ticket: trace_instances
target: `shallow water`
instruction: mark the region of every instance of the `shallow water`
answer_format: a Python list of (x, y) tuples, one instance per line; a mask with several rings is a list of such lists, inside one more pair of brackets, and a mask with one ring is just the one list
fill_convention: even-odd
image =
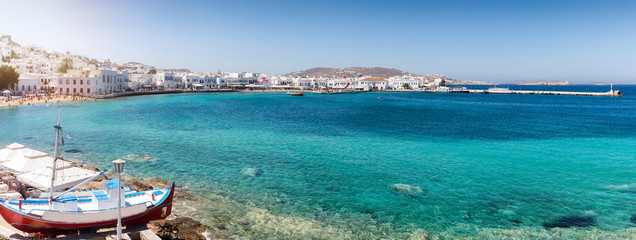
[[(636, 86), (614, 86), (627, 96), (621, 98), (562, 96), (409, 93), (365, 93), (345, 95), (321, 95), (308, 93), (303, 97), (293, 97), (280, 93), (181, 94), (133, 97), (92, 102), (63, 104), (62, 122), (65, 134), (70, 134), (76, 141), (67, 140), (62, 155), (104, 168), (112, 168), (111, 160), (131, 154), (154, 156), (143, 158), (128, 158), (125, 173), (141, 177), (158, 177), (185, 185), (204, 197), (198, 218), (208, 222), (215, 218), (247, 220), (251, 225), (230, 227), (226, 230), (232, 235), (255, 239), (275, 236), (292, 239), (303, 238), (405, 238), (426, 235), (450, 238), (498, 238), (502, 229), (513, 235), (544, 237), (562, 233), (567, 236), (594, 235), (598, 229), (603, 237), (629, 235), (630, 217), (636, 211), (636, 171)], [(39, 105), (0, 110), (0, 145), (18, 142), (39, 150), (52, 151), (56, 107)], [(543, 224), (571, 215), (593, 216), (596, 227), (567, 230), (545, 230)], [(511, 86), (512, 89), (607, 91), (606, 86)], [(245, 168), (262, 169), (260, 177), (242, 173)], [(396, 188), (394, 184), (406, 184), (422, 192), (414, 192)]]

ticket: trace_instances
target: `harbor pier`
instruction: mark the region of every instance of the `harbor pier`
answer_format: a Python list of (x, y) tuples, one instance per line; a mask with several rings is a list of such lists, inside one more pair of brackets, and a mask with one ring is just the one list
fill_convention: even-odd
[[(509, 90), (512, 92), (509, 94), (522, 94), (545, 95), (560, 95), (583, 96), (596, 96), (613, 97), (617, 97), (624, 96), (620, 92), (620, 90), (611, 90), (607, 92), (580, 92), (558, 91), (543, 91), (523, 90)], [(486, 90), (469, 90), (469, 93), (486, 93)]]

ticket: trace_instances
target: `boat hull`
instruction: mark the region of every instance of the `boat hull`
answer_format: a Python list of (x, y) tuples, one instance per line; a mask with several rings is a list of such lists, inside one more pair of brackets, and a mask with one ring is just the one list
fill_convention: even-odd
[[(4, 204), (0, 204), (0, 213), (5, 220), (11, 225), (17, 229), (25, 232), (34, 233), (59, 233), (80, 230), (105, 228), (112, 227), (116, 227), (117, 223), (117, 218), (104, 221), (84, 223), (78, 223), (60, 222), (43, 220), (41, 216), (27, 214), (8, 207)], [(150, 221), (164, 219), (171, 214), (173, 197), (175, 188), (173, 184), (167, 197), (161, 202), (147, 208), (145, 212), (122, 218), (122, 226), (129, 225), (139, 225), (148, 223)]]

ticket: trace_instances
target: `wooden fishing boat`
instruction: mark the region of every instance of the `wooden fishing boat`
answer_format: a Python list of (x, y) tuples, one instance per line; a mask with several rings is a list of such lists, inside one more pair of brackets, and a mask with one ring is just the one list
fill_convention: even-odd
[(55, 126), (56, 134), (54, 161), (52, 167), (50, 192), (36, 192), (42, 196), (28, 198), (24, 200), (0, 199), (0, 214), (10, 225), (22, 231), (32, 233), (56, 233), (80, 230), (114, 227), (117, 225), (118, 207), (118, 199), (121, 198), (121, 225), (136, 225), (145, 224), (153, 220), (163, 219), (171, 214), (172, 204), (175, 187), (174, 183), (168, 187), (139, 192), (134, 191), (120, 183), (118, 178), (105, 182), (103, 189), (86, 191), (73, 191), (78, 187), (102, 175), (104, 171), (91, 178), (64, 192), (55, 192), (54, 182), (56, 161), (58, 160), (59, 144), (61, 128), (60, 123), (60, 116), (58, 116), (58, 122)]
[(291, 91), (286, 93), (289, 95), (294, 96), (304, 96), (304, 92), (302, 91)]

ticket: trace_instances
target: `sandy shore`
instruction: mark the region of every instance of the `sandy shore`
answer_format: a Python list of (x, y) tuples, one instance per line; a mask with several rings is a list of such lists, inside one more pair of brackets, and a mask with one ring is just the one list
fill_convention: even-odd
[(26, 97), (9, 101), (0, 101), (0, 108), (32, 106), (40, 104), (49, 104), (65, 102), (83, 102), (93, 100), (93, 98), (86, 97), (82, 96), (63, 96), (65, 95), (59, 96), (55, 95), (50, 97)]

